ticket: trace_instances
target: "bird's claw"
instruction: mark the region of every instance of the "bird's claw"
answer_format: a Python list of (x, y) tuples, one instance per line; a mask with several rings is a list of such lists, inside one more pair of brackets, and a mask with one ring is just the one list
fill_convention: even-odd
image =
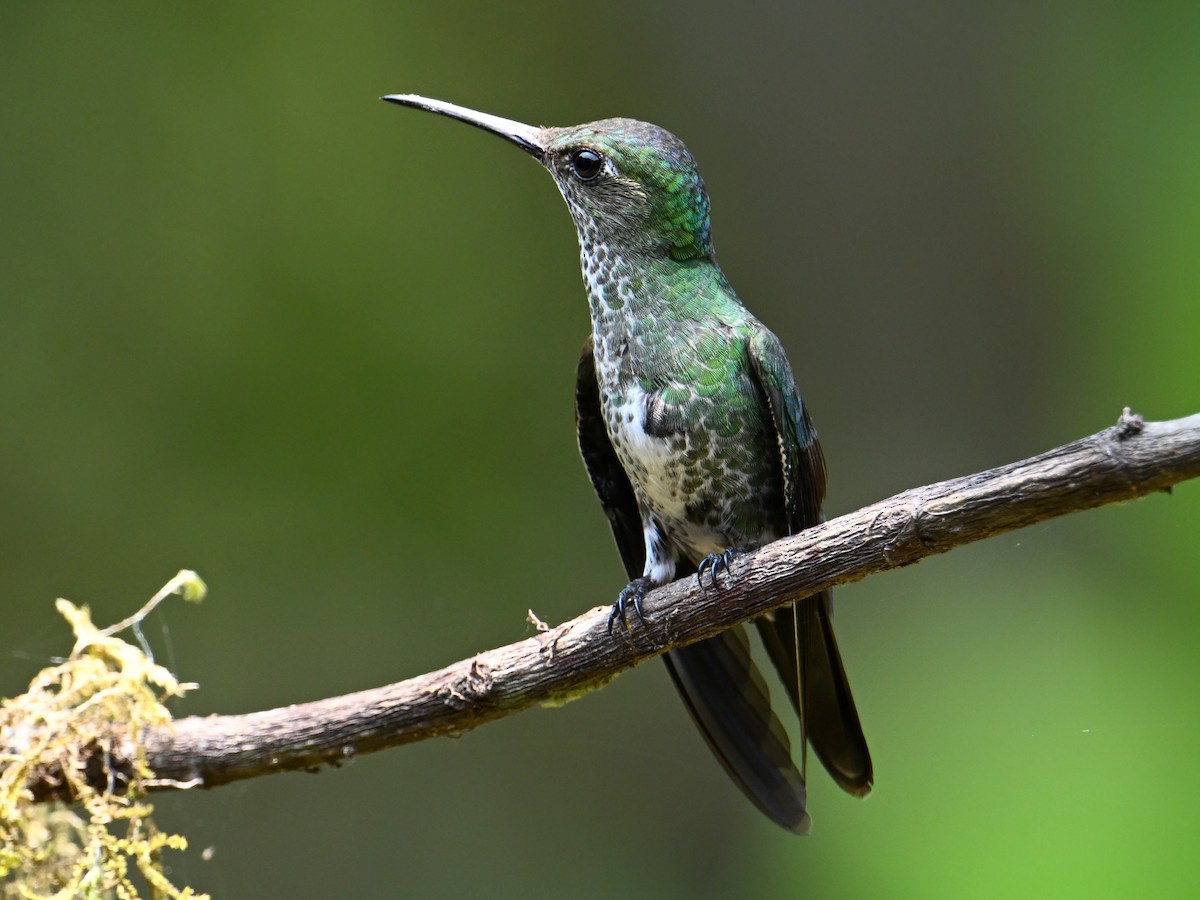
[(704, 588), (703, 576), (707, 572), (710, 578), (710, 586), (715, 587), (718, 582), (718, 575), (722, 569), (728, 574), (732, 560), (746, 552), (740, 549), (731, 547), (721, 552), (710, 553), (702, 559), (697, 568), (696, 577), (698, 586)]
[(623, 626), (628, 627), (627, 608), (631, 603), (638, 620), (644, 623), (645, 619), (642, 602), (651, 585), (651, 581), (648, 577), (644, 576), (633, 580), (622, 590), (613, 606), (608, 622), (607, 631), (611, 635), (615, 621), (619, 618)]

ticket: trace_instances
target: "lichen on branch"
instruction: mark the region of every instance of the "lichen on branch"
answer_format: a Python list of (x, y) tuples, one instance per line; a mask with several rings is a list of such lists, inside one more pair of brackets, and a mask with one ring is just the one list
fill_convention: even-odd
[[(38, 672), (24, 695), (4, 700), (0, 710), (0, 878), (5, 895), (31, 898), (140, 896), (130, 876), (138, 871), (157, 898), (201, 898), (190, 887), (178, 888), (165, 876), (160, 857), (164, 849), (186, 849), (186, 838), (157, 830), (146, 794), (155, 783), (142, 747), (145, 730), (167, 724), (171, 718), (164, 702), (197, 686), (180, 682), (145, 651), (115, 636), (121, 629), (135, 628), (156, 604), (173, 593), (196, 602), (204, 596), (204, 584), (193, 572), (180, 572), (135, 615), (111, 628), (99, 629), (92, 622), (88, 609), (59, 598), (56, 605), (75, 633), (75, 645), (67, 660)], [(41, 803), (29, 785), (55, 783), (59, 793), (73, 798), (74, 803)]]

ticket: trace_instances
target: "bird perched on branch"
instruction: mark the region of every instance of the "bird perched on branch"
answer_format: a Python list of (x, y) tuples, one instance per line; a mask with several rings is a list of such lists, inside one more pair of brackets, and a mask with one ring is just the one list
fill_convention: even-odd
[[(820, 522), (826, 469), (817, 437), (779, 340), (743, 306), (715, 259), (711, 240), (709, 201), (696, 164), (681, 140), (655, 125), (629, 119), (608, 119), (570, 127), (536, 127), (416, 95), (390, 95), (382, 99), (464, 121), (505, 138), (537, 159), (553, 175), (575, 221), (592, 327), (577, 369), (576, 403), (579, 446), (589, 474), (611, 524), (630, 582), (618, 595), (609, 623), (635, 626), (648, 590), (689, 574), (715, 591), (739, 555)], [(804, 747), (798, 767), (762, 676), (751, 658), (746, 628), (739, 626), (664, 656), (673, 681), (714, 754), (751, 801), (778, 825), (807, 834)], [(833, 633), (829, 592), (798, 600), (754, 622), (801, 725), (801, 736), (839, 785), (855, 796), (866, 796), (872, 785), (872, 764)]]

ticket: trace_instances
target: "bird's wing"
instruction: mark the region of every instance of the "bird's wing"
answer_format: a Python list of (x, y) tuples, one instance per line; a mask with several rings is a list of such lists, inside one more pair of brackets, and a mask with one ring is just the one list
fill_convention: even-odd
[[(874, 778), (869, 752), (832, 629), (830, 592), (825, 591), (756, 620), (760, 635), (800, 717), (803, 733), (826, 769), (842, 788), (859, 797), (869, 793)], [(777, 442), (789, 534), (820, 523), (825, 489), (825, 464), (816, 433), (797, 389), (786, 356), (776, 336), (762, 328), (747, 344), (750, 368), (764, 398)]]
[[(781, 723), (771, 710), (767, 686), (751, 660), (745, 630), (739, 626), (701, 642), (666, 654), (663, 659), (692, 717), (716, 757), (750, 800), (769, 817), (789, 830), (805, 834), (809, 829), (804, 782), (791, 757), (790, 743)], [(604, 422), (594, 362), (591, 337), (584, 344), (577, 371), (576, 396), (577, 435), (584, 463), (610, 524), (628, 576), (632, 579), (641, 575), (645, 558), (644, 536), (634, 491), (611, 443)], [(681, 561), (676, 574), (681, 577), (695, 573), (690, 563)]]
[(750, 370), (765, 400), (779, 453), (784, 490), (788, 532), (793, 534), (822, 521), (821, 508), (824, 500), (826, 481), (825, 463), (816, 433), (796, 386), (791, 369), (781, 345), (773, 333), (764, 328), (757, 331), (747, 344)]
[(645, 546), (642, 525), (633, 488), (613, 448), (604, 420), (594, 362), (593, 341), (590, 336), (584, 343), (577, 368), (575, 404), (578, 446), (587, 472), (611, 526), (622, 560), (631, 579), (641, 575), (645, 560)]

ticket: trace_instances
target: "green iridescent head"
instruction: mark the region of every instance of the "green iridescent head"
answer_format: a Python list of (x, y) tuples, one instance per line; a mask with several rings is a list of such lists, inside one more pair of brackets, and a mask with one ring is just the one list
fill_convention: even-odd
[(679, 261), (711, 257), (709, 202), (698, 169), (686, 146), (671, 133), (655, 125), (629, 119), (608, 119), (568, 128), (540, 128), (415, 95), (389, 95), (382, 99), (459, 119), (506, 138), (537, 158), (554, 177), (570, 209), (582, 241), (599, 243), (628, 252), (667, 255)]

